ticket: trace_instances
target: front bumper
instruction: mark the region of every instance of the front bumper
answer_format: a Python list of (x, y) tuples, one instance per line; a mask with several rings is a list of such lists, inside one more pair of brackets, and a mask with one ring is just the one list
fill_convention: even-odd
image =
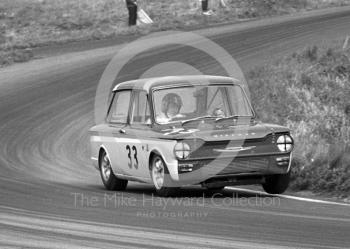
[(258, 156), (227, 158), (223, 158), (199, 160), (178, 160), (178, 168), (179, 182), (192, 182), (196, 180), (196, 176), (200, 179), (206, 178), (205, 180), (212, 178), (227, 178), (244, 175), (251, 176), (260, 176), (278, 174), (284, 174), (289, 173), (292, 159), (292, 153), (285, 153), (287, 154), (282, 154)]

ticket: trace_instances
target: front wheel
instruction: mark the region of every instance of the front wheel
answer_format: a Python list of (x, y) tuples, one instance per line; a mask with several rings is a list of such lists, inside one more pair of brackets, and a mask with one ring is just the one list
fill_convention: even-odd
[(165, 163), (161, 157), (157, 155), (154, 155), (151, 161), (150, 169), (151, 173), (151, 177), (157, 193), (159, 196), (163, 196), (166, 197), (171, 195), (175, 193), (176, 188), (166, 187), (164, 186), (165, 184), (166, 173), (167, 175), (168, 173)]
[(262, 184), (263, 188), (267, 193), (272, 194), (280, 194), (284, 192), (288, 188), (290, 180), (290, 172), (286, 174), (282, 174), (276, 175), (266, 176), (265, 183)]
[(128, 182), (127, 180), (119, 179), (114, 175), (111, 165), (110, 160), (106, 152), (104, 151), (103, 151), (100, 157), (99, 161), (99, 165), (101, 177), (104, 185), (108, 190), (125, 190), (126, 187)]

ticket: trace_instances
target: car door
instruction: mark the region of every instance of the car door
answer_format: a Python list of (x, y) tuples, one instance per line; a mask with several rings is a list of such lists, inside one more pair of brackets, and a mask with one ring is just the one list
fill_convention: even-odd
[(139, 178), (149, 178), (148, 155), (148, 144), (150, 140), (149, 136), (151, 128), (151, 124), (150, 107), (147, 94), (145, 91), (138, 91), (134, 90), (133, 93), (132, 102), (130, 112), (130, 125), (126, 129), (126, 134), (128, 134), (128, 139), (124, 145), (125, 153), (126, 151), (128, 169), (131, 175), (135, 176)]
[(126, 131), (128, 123), (129, 117), (129, 113), (131, 98), (131, 90), (123, 90), (115, 92), (115, 93), (107, 118), (107, 122), (112, 134), (110, 134), (108, 139), (105, 145), (107, 148), (112, 165), (114, 173), (119, 174), (129, 174), (128, 165), (128, 161), (125, 155), (125, 144), (129, 138)]

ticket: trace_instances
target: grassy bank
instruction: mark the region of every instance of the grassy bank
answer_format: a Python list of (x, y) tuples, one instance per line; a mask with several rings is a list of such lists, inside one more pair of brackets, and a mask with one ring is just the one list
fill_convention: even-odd
[(249, 74), (250, 87), (253, 101), (262, 121), (285, 124), (292, 129), (296, 144), (294, 156), (292, 190), (307, 190), (332, 194), (343, 197), (350, 196), (350, 49), (342, 50), (343, 43), (339, 41), (329, 47), (311, 47), (286, 57), (269, 65), (257, 68)]
[(150, 16), (154, 20), (154, 24), (148, 26), (128, 28), (127, 23), (127, 11), (123, 0), (1, 0), (0, 5), (0, 66), (22, 61), (28, 61), (33, 55), (27, 48), (56, 43), (63, 43), (71, 41), (95, 39), (103, 39), (133, 33), (140, 34), (158, 30), (180, 29), (187, 27), (201, 27), (213, 24), (228, 22), (234, 22), (248, 18), (259, 18), (333, 6), (350, 5), (350, 0), (252, 0), (248, 1), (238, 0), (226, 0), (227, 8), (220, 7), (219, 1), (211, 1), (211, 8), (215, 13), (211, 16), (202, 16), (198, 0), (180, 0), (176, 1), (160, 0), (140, 0), (139, 4)]

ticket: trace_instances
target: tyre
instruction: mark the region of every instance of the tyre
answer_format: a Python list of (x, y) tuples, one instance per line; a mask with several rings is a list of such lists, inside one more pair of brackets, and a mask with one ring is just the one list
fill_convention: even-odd
[(207, 187), (207, 189), (206, 187), (207, 191), (214, 192), (220, 192), (221, 191), (226, 187), (224, 186), (220, 187)]
[(128, 182), (127, 180), (119, 179), (114, 175), (111, 165), (110, 160), (106, 152), (104, 151), (103, 151), (100, 156), (99, 161), (99, 165), (101, 177), (104, 185), (108, 190), (125, 190), (126, 187)]
[(210, 196), (212, 196), (218, 193), (222, 192), (222, 190), (226, 187), (222, 186), (224, 187), (206, 187), (205, 193)]
[(160, 196), (166, 197), (175, 194), (177, 188), (165, 187), (165, 182), (168, 172), (167, 168), (164, 161), (159, 155), (154, 155), (151, 161), (150, 170), (152, 180), (157, 193)]
[(288, 188), (290, 180), (290, 172), (286, 174), (285, 174), (266, 176), (265, 183), (262, 184), (263, 188), (267, 193), (272, 194), (280, 194), (284, 192)]

